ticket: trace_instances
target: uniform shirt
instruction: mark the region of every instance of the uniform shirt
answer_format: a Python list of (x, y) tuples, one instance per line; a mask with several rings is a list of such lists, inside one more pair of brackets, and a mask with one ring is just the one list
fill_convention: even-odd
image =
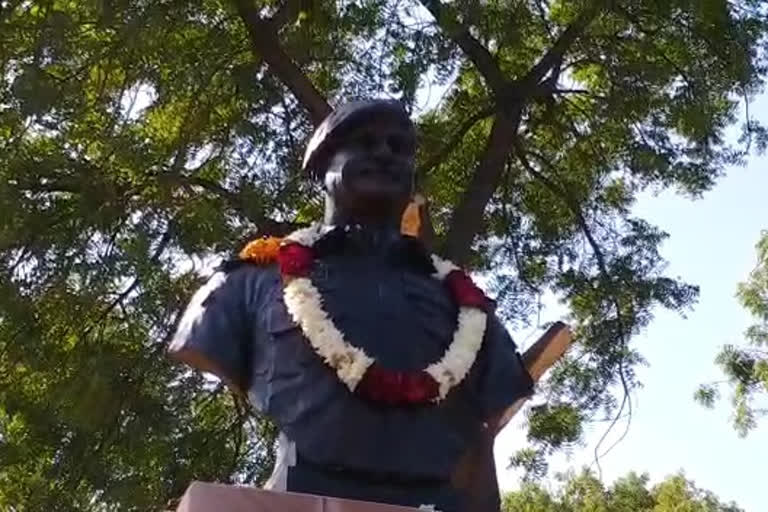
[[(367, 401), (350, 392), (314, 351), (283, 303), (281, 279), (277, 265), (260, 266), (244, 263), (224, 266), (195, 294), (179, 325), (170, 350), (192, 349), (214, 363), (221, 377), (244, 387), (253, 405), (275, 421), (285, 439), (294, 443), (298, 456), (316, 466), (400, 479), (448, 480), (460, 459), (487, 419), (532, 392), (533, 382), (523, 367), (515, 345), (495, 314), (489, 313), (483, 345), (469, 374), (439, 405), (411, 407), (389, 407)], [(314, 245), (318, 257), (310, 277), (322, 296), (325, 309), (349, 342), (360, 347), (385, 367), (401, 370), (419, 370), (440, 359), (451, 342), (459, 309), (444, 284), (429, 275), (435, 270), (419, 241), (406, 236), (387, 239), (364, 233), (348, 233), (335, 228)]]

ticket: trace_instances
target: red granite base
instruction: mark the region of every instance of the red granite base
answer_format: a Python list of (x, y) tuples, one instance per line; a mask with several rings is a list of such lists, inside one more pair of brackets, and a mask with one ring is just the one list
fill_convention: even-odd
[(246, 486), (236, 486), (199, 482), (192, 482), (180, 502), (176, 512), (413, 512), (417, 509), (388, 505), (293, 493), (268, 491)]

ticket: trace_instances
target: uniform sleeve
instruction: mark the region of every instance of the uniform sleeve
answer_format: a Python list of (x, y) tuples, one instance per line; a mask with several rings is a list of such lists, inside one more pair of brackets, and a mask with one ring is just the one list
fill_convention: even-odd
[(259, 289), (258, 268), (248, 265), (244, 265), (233, 270), (216, 272), (193, 296), (182, 317), (168, 350), (172, 357), (200, 370), (212, 373), (237, 390), (244, 391), (249, 385), (251, 362), (251, 337), (249, 315), (250, 305), (259, 300)]
[(483, 412), (488, 417), (504, 410), (522, 398), (530, 396), (533, 392), (534, 382), (524, 366), (516, 345), (503, 325), (495, 315), (489, 313), (483, 352), (483, 372), (480, 382)]

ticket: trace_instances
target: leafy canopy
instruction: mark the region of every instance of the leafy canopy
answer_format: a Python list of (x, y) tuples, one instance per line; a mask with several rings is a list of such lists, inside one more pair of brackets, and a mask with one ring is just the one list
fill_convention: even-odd
[(501, 313), (515, 326), (535, 322), (538, 299), (545, 291), (559, 295), (569, 308), (577, 346), (551, 373), (530, 418), (532, 448), (516, 458), (542, 462), (545, 454), (578, 441), (585, 423), (616, 414), (628, 404), (614, 388), (636, 386), (633, 370), (643, 359), (630, 338), (650, 322), (655, 306), (681, 310), (695, 301), (697, 287), (666, 277), (659, 249), (667, 234), (630, 213), (635, 196), (644, 189), (673, 188), (694, 197), (711, 188), (729, 165), (740, 162), (749, 146), (762, 147), (767, 132), (753, 121), (745, 123), (742, 144), (730, 148), (723, 132), (736, 122), (739, 104), (759, 92), (765, 72), (765, 8), (761, 1), (526, 0), (442, 3), (436, 0), (87, 0), (0, 1), (0, 366), (0, 507), (15, 510), (146, 510), (178, 496), (191, 478), (260, 483), (271, 468), (274, 428), (204, 377), (168, 362), (162, 352), (180, 312), (210, 262), (234, 249), (249, 233), (279, 233), (320, 215), (319, 191), (299, 174), (300, 156), (311, 129), (335, 103), (361, 96), (398, 96), (411, 108), (420, 130), (419, 187), (430, 202), (424, 238), (445, 255), (490, 275)]
[(518, 491), (509, 493), (504, 496), (502, 510), (506, 512), (700, 512), (743, 512), (735, 503), (722, 503), (713, 493), (698, 488), (682, 474), (673, 475), (656, 485), (649, 487), (649, 475), (632, 473), (617, 480), (611, 487), (606, 487), (591, 473), (585, 471), (577, 474), (572, 473), (565, 476), (564, 482), (559, 490), (552, 492), (536, 484), (526, 484)]
[[(725, 345), (716, 359), (732, 391), (733, 424), (740, 435), (746, 436), (749, 431), (757, 426), (758, 420), (768, 412), (768, 407), (765, 402), (768, 397), (768, 232), (764, 232), (757, 246), (757, 264), (750, 274), (748, 280), (739, 285), (737, 296), (742, 305), (757, 321), (745, 331), (744, 335), (747, 343), (743, 346)], [(719, 396), (719, 384), (704, 384), (696, 391), (695, 398), (705, 406), (712, 407)]]

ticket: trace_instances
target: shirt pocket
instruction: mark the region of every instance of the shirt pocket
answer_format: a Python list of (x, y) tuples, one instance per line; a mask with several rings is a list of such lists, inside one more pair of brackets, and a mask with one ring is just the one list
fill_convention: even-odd
[(266, 331), (273, 346), (274, 362), (277, 368), (288, 369), (296, 363), (306, 365), (315, 357), (314, 352), (298, 324), (293, 320), (282, 302), (282, 298), (277, 297), (269, 306), (266, 312)]
[(455, 302), (442, 283), (434, 279), (405, 273), (403, 277), (403, 283), (408, 305), (415, 317), (417, 323), (427, 337), (439, 340), (446, 346), (452, 339), (455, 328), (459, 310)]
[(266, 313), (266, 330), (271, 334), (276, 335), (280, 335), (293, 330), (298, 330), (300, 329), (298, 325), (291, 317), (282, 301), (282, 297), (278, 297), (269, 304)]

